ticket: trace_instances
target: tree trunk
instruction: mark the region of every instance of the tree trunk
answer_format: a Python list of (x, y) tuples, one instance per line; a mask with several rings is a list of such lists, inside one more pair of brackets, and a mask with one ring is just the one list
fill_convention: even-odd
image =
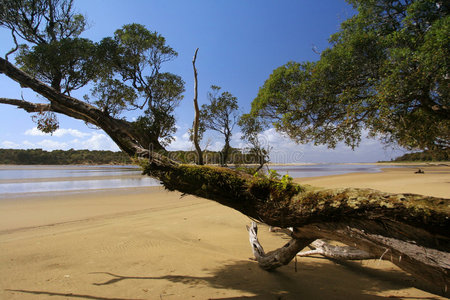
[(229, 133), (225, 135), (225, 144), (221, 152), (221, 166), (227, 166), (228, 159), (230, 150), (230, 139), (231, 133)]
[(131, 156), (138, 155), (148, 156), (148, 151), (160, 151), (164, 149), (159, 142), (157, 138), (148, 139), (137, 134), (131, 123), (124, 120), (114, 118), (104, 113), (100, 110), (89, 104), (64, 94), (43, 83), (17, 68), (5, 59), (0, 58), (0, 72), (19, 83), (23, 87), (27, 87), (49, 100), (51, 104), (36, 104), (22, 100), (12, 99), (0, 98), (0, 103), (14, 105), (29, 112), (36, 111), (41, 108), (63, 114), (73, 118), (82, 120), (103, 129), (124, 152)]
[(334, 240), (359, 249), (377, 257), (390, 260), (402, 269), (445, 290), (449, 283), (450, 259), (449, 212), (450, 200), (410, 194), (398, 195), (390, 194), (367, 189), (350, 189), (320, 190), (304, 187), (294, 193), (290, 187), (283, 189), (278, 182), (265, 179), (259, 179), (224, 168), (205, 166), (192, 166), (160, 167), (149, 163), (144, 169), (144, 173), (160, 179), (166, 188), (210, 199), (235, 209), (256, 220), (281, 228), (294, 227), (293, 240), (280, 250), (266, 255), (260, 247), (252, 247), (264, 269), (272, 269), (286, 263), (295, 256), (294, 254), (313, 241), (319, 239)]
[(194, 104), (195, 114), (193, 128), (193, 141), (197, 154), (197, 164), (199, 165), (203, 165), (203, 154), (199, 144), (199, 123), (200, 113), (198, 103), (198, 85), (197, 72), (195, 64), (198, 51), (198, 47), (195, 51), (195, 53), (192, 61), (194, 73)]

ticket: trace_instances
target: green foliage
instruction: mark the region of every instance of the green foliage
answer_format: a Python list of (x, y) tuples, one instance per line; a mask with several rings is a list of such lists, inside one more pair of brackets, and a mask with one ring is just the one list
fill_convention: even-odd
[(56, 150), (48, 152), (41, 149), (18, 150), (14, 149), (0, 149), (0, 164), (32, 165), (57, 165), (80, 164), (132, 164), (129, 156), (122, 152), (103, 151), (75, 150), (71, 149), (66, 151), (62, 150)]
[(440, 149), (432, 150), (421, 151), (423, 152), (408, 153), (394, 159), (394, 161), (398, 162), (401, 161), (450, 161), (450, 148), (448, 148), (444, 150)]
[(261, 120), (257, 117), (251, 114), (244, 114), (239, 118), (238, 125), (240, 126), (242, 135), (241, 139), (247, 142), (250, 146), (248, 151), (252, 154), (259, 158), (259, 162), (260, 168), (269, 161), (270, 145), (265, 145), (261, 142), (259, 134), (263, 131), (263, 125)]
[(275, 170), (271, 169), (270, 170), (269, 168), (267, 177), (271, 180), (279, 180), (281, 175)]
[(262, 173), (254, 173), (253, 180), (250, 186), (250, 192), (256, 196), (256, 197), (265, 198), (269, 201), (275, 201), (282, 202), (290, 200), (293, 196), (298, 194), (302, 192), (303, 190), (301, 186), (293, 183), (293, 178), (287, 174), (281, 177), (275, 170), (269, 170), (267, 175), (262, 175)]
[[(134, 125), (138, 133), (147, 140), (151, 137), (157, 137), (162, 145), (166, 145), (170, 143), (176, 130), (175, 123), (174, 110), (182, 99), (184, 90), (184, 81), (177, 75), (160, 71), (162, 64), (175, 58), (177, 54), (173, 49), (165, 44), (165, 39), (156, 32), (149, 31), (141, 24), (129, 24), (116, 31), (113, 38), (105, 38), (98, 44), (100, 61), (104, 67), (98, 86), (107, 83), (116, 83), (118, 80), (112, 80), (116, 75), (120, 76), (124, 82), (129, 83), (128, 89), (132, 88), (138, 96), (139, 102), (134, 96), (129, 98), (129, 101), (122, 102), (121, 108), (138, 108), (144, 110), (144, 114), (138, 118)], [(106, 90), (118, 90), (115, 85), (105, 85)], [(122, 84), (120, 91), (127, 85)], [(116, 99), (113, 103), (119, 103)]]
[(37, 124), (37, 129), (45, 133), (51, 133), (51, 134), (56, 131), (59, 127), (59, 123), (54, 113), (49, 111), (44, 111), (46, 112), (39, 112), (32, 116), (32, 120)]
[(82, 15), (74, 13), (73, 8), (73, 0), (0, 0), (0, 25), (13, 31), (13, 34), (17, 35), (24, 40), (35, 45), (48, 43), (71, 38), (76, 38), (85, 30), (86, 20)]
[(218, 132), (224, 136), (224, 147), (222, 151), (222, 155), (223, 159), (221, 163), (222, 165), (226, 165), (228, 163), (227, 159), (231, 148), (230, 143), (233, 129), (237, 123), (238, 116), (237, 111), (238, 109), (237, 98), (230, 93), (225, 91), (220, 94), (219, 95), (221, 88), (212, 84), (211, 90), (208, 94), (209, 103), (202, 105), (200, 113), (200, 134), (203, 135), (204, 130), (212, 130)]
[[(230, 153), (228, 157), (228, 163), (237, 165), (236, 169), (237, 169), (245, 173), (254, 174), (250, 171), (253, 167), (241, 166), (247, 164), (259, 164), (259, 158), (251, 153), (244, 153), (241, 149), (231, 148)], [(177, 161), (184, 164), (194, 164), (197, 160), (197, 155), (196, 151), (171, 151), (166, 153), (167, 156), (173, 160)], [(222, 152), (212, 151), (203, 151), (203, 158), (205, 163), (219, 165), (222, 160)], [(245, 171), (247, 168), (249, 171)]]
[(86, 39), (75, 38), (73, 39), (65, 39), (44, 44), (39, 44), (30, 48), (26, 45), (22, 45), (16, 59), (19, 66), (26, 72), (34, 76), (40, 80), (51, 85), (55, 89), (60, 90), (64, 93), (68, 93), (84, 86), (95, 77), (98, 69), (98, 65), (95, 60), (96, 48), (93, 42)]
[[(166, 44), (165, 38), (139, 24), (128, 24), (115, 31), (114, 36), (105, 38), (97, 43), (78, 36), (85, 30), (86, 22), (82, 15), (75, 13), (72, 0), (0, 0), (0, 26), (10, 30), (19, 49), (16, 58), (18, 65), (26, 72), (57, 90), (67, 94), (90, 83), (94, 84), (90, 95), (83, 97), (86, 101), (102, 110), (105, 114), (117, 118), (124, 110), (139, 109), (144, 112), (133, 125), (141, 136), (134, 139), (147, 149), (149, 142), (159, 139), (160, 143), (166, 145), (173, 139), (172, 135), (176, 131), (175, 125), (174, 110), (181, 100), (185, 82), (179, 76), (161, 71), (162, 64), (177, 57), (177, 52)], [(55, 129), (56, 119), (37, 117), (38, 128), (50, 132)], [(23, 44), (18, 45), (16, 37), (22, 38)]]
[(143, 173), (160, 178), (166, 188), (170, 190), (177, 190), (211, 199), (225, 199), (232, 202), (236, 202), (243, 198), (247, 184), (246, 178), (232, 170), (226, 168), (209, 166), (187, 165), (180, 165), (172, 168), (168, 168), (160, 171), (153, 168), (152, 163), (143, 166)]
[(405, 1), (350, 1), (359, 13), (341, 24), (341, 29), (329, 39), (333, 47), (322, 52), (319, 61), (302, 63), (290, 62), (274, 70), (259, 92), (252, 104), (251, 116), (265, 126), (270, 122), (280, 131), (285, 133), (299, 143), (313, 142), (334, 147), (341, 141), (353, 148), (359, 144), (363, 130), (367, 129), (370, 136), (382, 137), (386, 143), (396, 143), (407, 148), (432, 149), (438, 147), (448, 147), (450, 143), (450, 103), (448, 71), (450, 67), (449, 8), (446, 3), (429, 0)]
[[(134, 89), (126, 85), (122, 82), (116, 79), (109, 78), (105, 78), (97, 82), (97, 83), (91, 91), (92, 97), (97, 100), (91, 101), (91, 105), (92, 104), (101, 109), (105, 113), (114, 117), (120, 115), (121, 112), (127, 108), (127, 106), (132, 105), (136, 101), (137, 95)], [(87, 95), (83, 98), (89, 102), (89, 98)]]

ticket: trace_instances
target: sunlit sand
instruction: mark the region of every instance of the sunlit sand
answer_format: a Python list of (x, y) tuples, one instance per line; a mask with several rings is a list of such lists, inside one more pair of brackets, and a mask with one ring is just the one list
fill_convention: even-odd
[[(211, 201), (166, 191), (160, 187), (141, 187), (132, 189), (62, 194), (0, 200), (0, 299), (84, 299), (233, 299), (244, 297), (264, 299), (373, 299), (392, 297), (399, 299), (445, 299), (429, 292), (437, 292), (385, 261), (376, 260), (339, 264), (318, 256), (298, 259), (296, 273), (294, 262), (273, 272), (262, 271), (253, 260), (245, 225), (251, 222), (246, 216)], [(362, 187), (400, 193), (408, 192), (450, 198), (450, 167), (424, 167), (425, 174), (414, 174), (414, 169), (389, 169), (381, 173), (336, 175), (318, 178), (302, 178), (295, 181), (325, 187)], [(269, 233), (266, 227), (261, 227), (259, 238), (266, 250), (277, 248), (286, 242), (285, 236)]]

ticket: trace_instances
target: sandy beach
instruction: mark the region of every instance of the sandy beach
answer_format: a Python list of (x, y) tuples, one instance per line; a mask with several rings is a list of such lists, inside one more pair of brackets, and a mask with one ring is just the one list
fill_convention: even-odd
[[(271, 273), (260, 269), (253, 260), (245, 225), (251, 222), (247, 217), (233, 210), (208, 200), (166, 191), (161, 187), (141, 187), (81, 193), (55, 193), (51, 195), (38, 195), (0, 200), (0, 299), (248, 299), (442, 299), (433, 288), (416, 280), (387, 261), (374, 260), (359, 262), (337, 263), (319, 256), (298, 259), (296, 273), (293, 262)], [(313, 178), (297, 178), (296, 182), (322, 187), (362, 187), (397, 193), (413, 193), (450, 198), (450, 166), (423, 166), (424, 174), (415, 174), (412, 168), (392, 168), (380, 173), (339, 175)], [(267, 227), (261, 226), (260, 240), (266, 251), (282, 246), (287, 241), (284, 235), (269, 233)]]

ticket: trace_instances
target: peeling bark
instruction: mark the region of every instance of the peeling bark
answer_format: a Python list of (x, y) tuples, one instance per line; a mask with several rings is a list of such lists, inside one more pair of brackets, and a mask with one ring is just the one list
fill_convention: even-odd
[(269, 271), (274, 270), (279, 267), (288, 264), (297, 254), (301, 250), (310, 244), (313, 240), (307, 238), (303, 239), (299, 239), (295, 238), (291, 240), (281, 248), (270, 252), (266, 254), (263, 249), (258, 240), (257, 235), (257, 226), (255, 222), (252, 222), (251, 226), (246, 226), (249, 233), (249, 237), (250, 243), (252, 247), (253, 253), (260, 267), (264, 269)]
[(309, 247), (315, 248), (314, 250), (299, 252), (296, 256), (304, 257), (318, 254), (328, 258), (340, 260), (358, 260), (373, 259), (377, 257), (365, 251), (356, 248), (345, 246), (338, 246), (330, 244), (323, 240), (319, 239), (311, 243)]

